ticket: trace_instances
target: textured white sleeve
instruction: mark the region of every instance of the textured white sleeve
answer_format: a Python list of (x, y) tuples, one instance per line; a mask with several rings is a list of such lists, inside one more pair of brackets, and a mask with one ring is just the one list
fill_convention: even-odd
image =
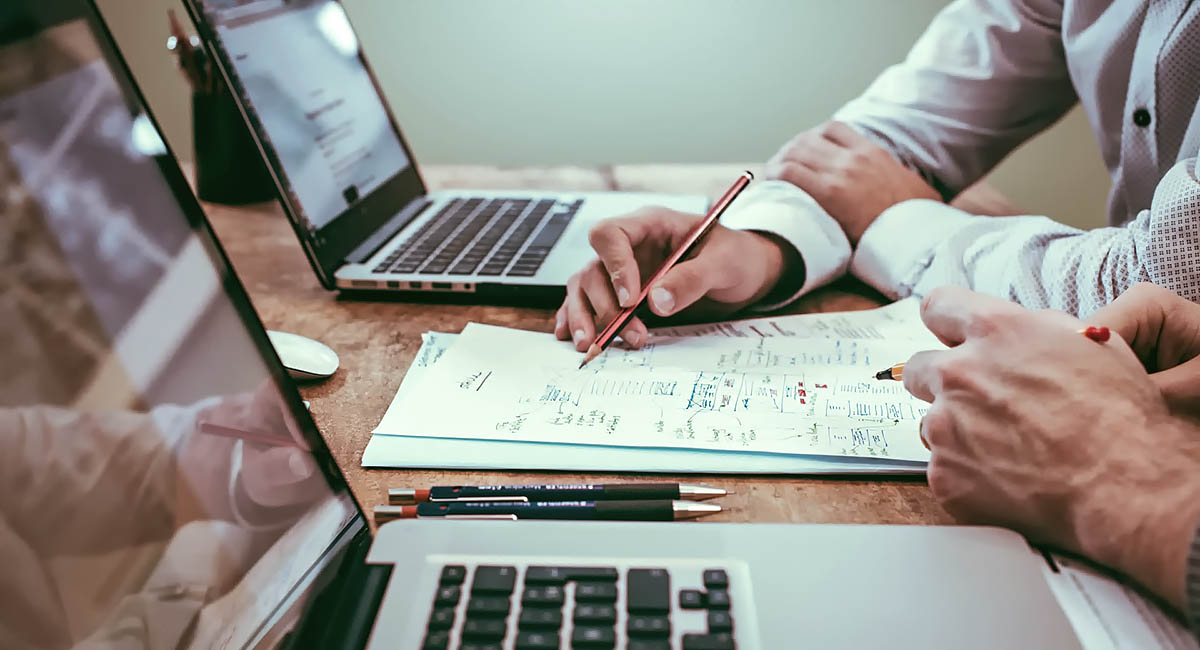
[(1108, 303), (1136, 282), (1151, 282), (1200, 303), (1200, 182), (1197, 178), (1196, 157), (1175, 164), (1159, 182), (1151, 207), (1124, 227), (1081, 231), (1038, 216), (998, 217), (974, 216), (935, 201), (914, 200), (900, 203), (884, 212), (862, 237), (851, 264), (851, 272), (892, 298), (923, 294), (939, 286), (953, 284), (1009, 299), (1031, 308), (1053, 308), (1083, 317)]

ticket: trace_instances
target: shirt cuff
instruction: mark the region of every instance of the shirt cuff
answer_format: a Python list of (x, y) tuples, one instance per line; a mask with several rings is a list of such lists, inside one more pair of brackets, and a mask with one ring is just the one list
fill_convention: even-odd
[(1200, 527), (1198, 525), (1192, 544), (1187, 563), (1185, 578), (1185, 591), (1187, 614), (1194, 633), (1200, 638)]
[(890, 298), (897, 299), (910, 296), (920, 275), (932, 262), (935, 248), (955, 232), (980, 218), (938, 201), (923, 199), (914, 199), (899, 203), (885, 210), (867, 229), (860, 240), (850, 265), (851, 273)]
[(806, 192), (785, 181), (770, 180), (757, 183), (746, 190), (739, 199), (732, 204), (722, 219), (722, 224), (732, 229), (760, 231), (774, 235), (791, 245), (798, 254), (804, 266), (804, 282), (794, 293), (768, 303), (759, 303), (753, 307), (753, 311), (769, 311), (785, 306), (803, 295), (840, 277), (848, 268), (851, 255), (851, 247), (839, 224)]

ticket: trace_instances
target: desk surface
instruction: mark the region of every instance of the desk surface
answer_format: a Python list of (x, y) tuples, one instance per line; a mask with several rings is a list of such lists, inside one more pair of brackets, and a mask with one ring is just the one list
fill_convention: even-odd
[[(266, 326), (319, 339), (339, 352), (342, 367), (330, 381), (301, 388), (312, 412), (356, 497), (366, 510), (386, 502), (387, 488), (450, 484), (600, 481), (632, 478), (632, 474), (580, 474), (485, 471), (367, 470), (360, 467), (361, 455), (421, 343), (420, 334), (429, 330), (457, 332), (472, 321), (546, 332), (553, 330), (553, 309), (344, 300), (321, 288), (278, 205), (273, 204), (244, 207), (204, 206)], [(933, 524), (952, 521), (935, 502), (923, 480), (903, 479), (874, 480), (812, 479), (783, 476), (652, 476), (661, 480), (683, 480), (726, 488), (734, 493), (720, 501), (726, 511), (705, 521), (806, 522)], [(742, 168), (730, 165), (623, 165), (606, 167), (498, 168), (491, 167), (433, 166), (421, 169), (430, 188), (468, 187), (486, 189), (636, 190), (720, 194)], [(798, 312), (857, 310), (880, 305), (880, 297), (861, 284), (845, 281), (804, 298), (792, 310)]]

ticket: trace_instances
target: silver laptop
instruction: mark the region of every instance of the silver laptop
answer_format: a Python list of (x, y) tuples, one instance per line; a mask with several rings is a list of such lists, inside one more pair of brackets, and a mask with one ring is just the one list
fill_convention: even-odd
[(594, 256), (586, 239), (591, 224), (652, 203), (699, 214), (708, 204), (703, 196), (613, 192), (429, 191), (358, 45), (358, 40), (339, 2), (327, 0), (188, 0), (187, 4), (202, 37), (231, 88), (277, 184), (283, 206), (319, 278), (326, 287), (347, 290), (474, 293), (481, 299), (561, 297), (568, 277)]
[(834, 648), (1078, 648), (1072, 629), (1047, 585), (1045, 561), (1014, 533), (989, 528), (582, 522), (400, 521), (372, 533), (139, 96), (90, 0), (18, 0), (0, 5), (0, 256), (6, 272), (0, 285), (0, 381), (0, 455), (22, 484), (1, 494), (0, 602), (0, 636), (5, 647), (494, 649), (619, 648), (624, 650)]

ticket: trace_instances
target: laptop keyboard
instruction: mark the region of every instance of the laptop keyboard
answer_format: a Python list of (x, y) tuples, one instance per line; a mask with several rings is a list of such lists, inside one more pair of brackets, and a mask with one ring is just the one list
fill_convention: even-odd
[[(629, 568), (623, 572), (615, 567), (591, 566), (527, 566), (522, 577), (517, 566), (478, 565), (469, 579), (466, 565), (445, 565), (441, 570), (423, 641), (422, 650), (547, 650), (570, 649), (685, 650), (735, 650), (735, 645), (729, 575), (725, 569), (710, 568), (686, 581), (703, 589), (672, 589), (671, 571), (663, 568)], [(703, 613), (702, 629), (673, 630), (673, 621), (682, 609)]]
[(570, 204), (551, 199), (505, 198), (488, 199), (476, 197), (454, 199), (445, 205), (428, 221), (373, 269), (375, 273), (468, 275), (533, 277), (584, 202), (582, 198)]

